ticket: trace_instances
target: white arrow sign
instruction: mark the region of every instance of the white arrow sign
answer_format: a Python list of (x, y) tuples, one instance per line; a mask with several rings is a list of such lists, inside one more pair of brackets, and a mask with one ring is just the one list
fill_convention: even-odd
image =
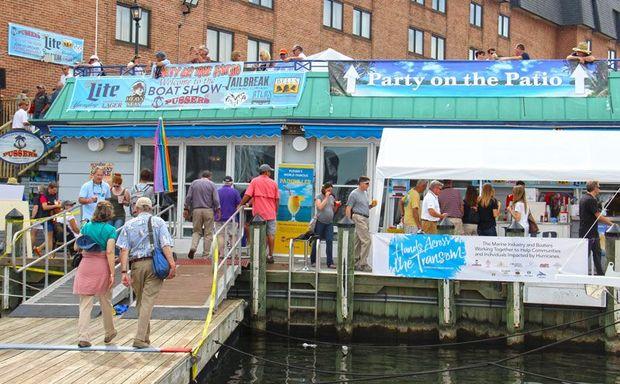
[(356, 80), (360, 77), (358, 72), (356, 70), (353, 65), (350, 65), (350, 66), (343, 76), (347, 81), (346, 89), (346, 93), (351, 95), (351, 94), (355, 93), (356, 87)]
[(575, 94), (580, 95), (585, 95), (585, 79), (589, 78), (589, 74), (587, 70), (579, 63), (573, 72), (570, 77), (575, 79)]

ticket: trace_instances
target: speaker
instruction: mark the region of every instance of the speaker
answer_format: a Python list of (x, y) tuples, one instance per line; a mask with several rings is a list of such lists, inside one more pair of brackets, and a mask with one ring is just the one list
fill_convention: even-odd
[(4, 68), (0, 68), (0, 89), (5, 89), (6, 87), (6, 69)]

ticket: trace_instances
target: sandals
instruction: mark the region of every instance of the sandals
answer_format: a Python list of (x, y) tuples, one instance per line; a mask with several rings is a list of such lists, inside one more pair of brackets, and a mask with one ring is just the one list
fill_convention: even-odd
[(274, 264), (275, 262), (274, 258), (272, 257), (274, 256), (268, 256), (267, 259), (267, 263), (270, 264)]

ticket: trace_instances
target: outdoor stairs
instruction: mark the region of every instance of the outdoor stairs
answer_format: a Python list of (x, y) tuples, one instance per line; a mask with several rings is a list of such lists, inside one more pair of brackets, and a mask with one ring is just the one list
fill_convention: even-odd
[[(40, 292), (17, 307), (9, 316), (14, 317), (39, 317), (46, 318), (53, 317), (57, 318), (78, 317), (79, 313), (79, 297), (73, 294), (73, 283), (77, 270), (74, 269), (64, 276), (56, 281)], [(112, 305), (118, 304), (129, 296), (129, 289), (120, 283), (121, 279), (120, 264), (115, 269), (115, 281), (119, 283), (113, 287), (112, 296)], [(100, 308), (97, 302), (94, 307), (93, 313), (94, 317), (100, 313)]]

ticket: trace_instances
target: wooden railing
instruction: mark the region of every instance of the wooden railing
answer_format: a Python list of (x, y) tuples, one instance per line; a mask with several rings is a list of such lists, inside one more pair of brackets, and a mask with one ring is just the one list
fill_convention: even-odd
[(2, 98), (0, 101), (0, 125), (4, 124), (11, 121), (14, 115), (17, 110), (17, 105), (18, 99), (14, 98)]

